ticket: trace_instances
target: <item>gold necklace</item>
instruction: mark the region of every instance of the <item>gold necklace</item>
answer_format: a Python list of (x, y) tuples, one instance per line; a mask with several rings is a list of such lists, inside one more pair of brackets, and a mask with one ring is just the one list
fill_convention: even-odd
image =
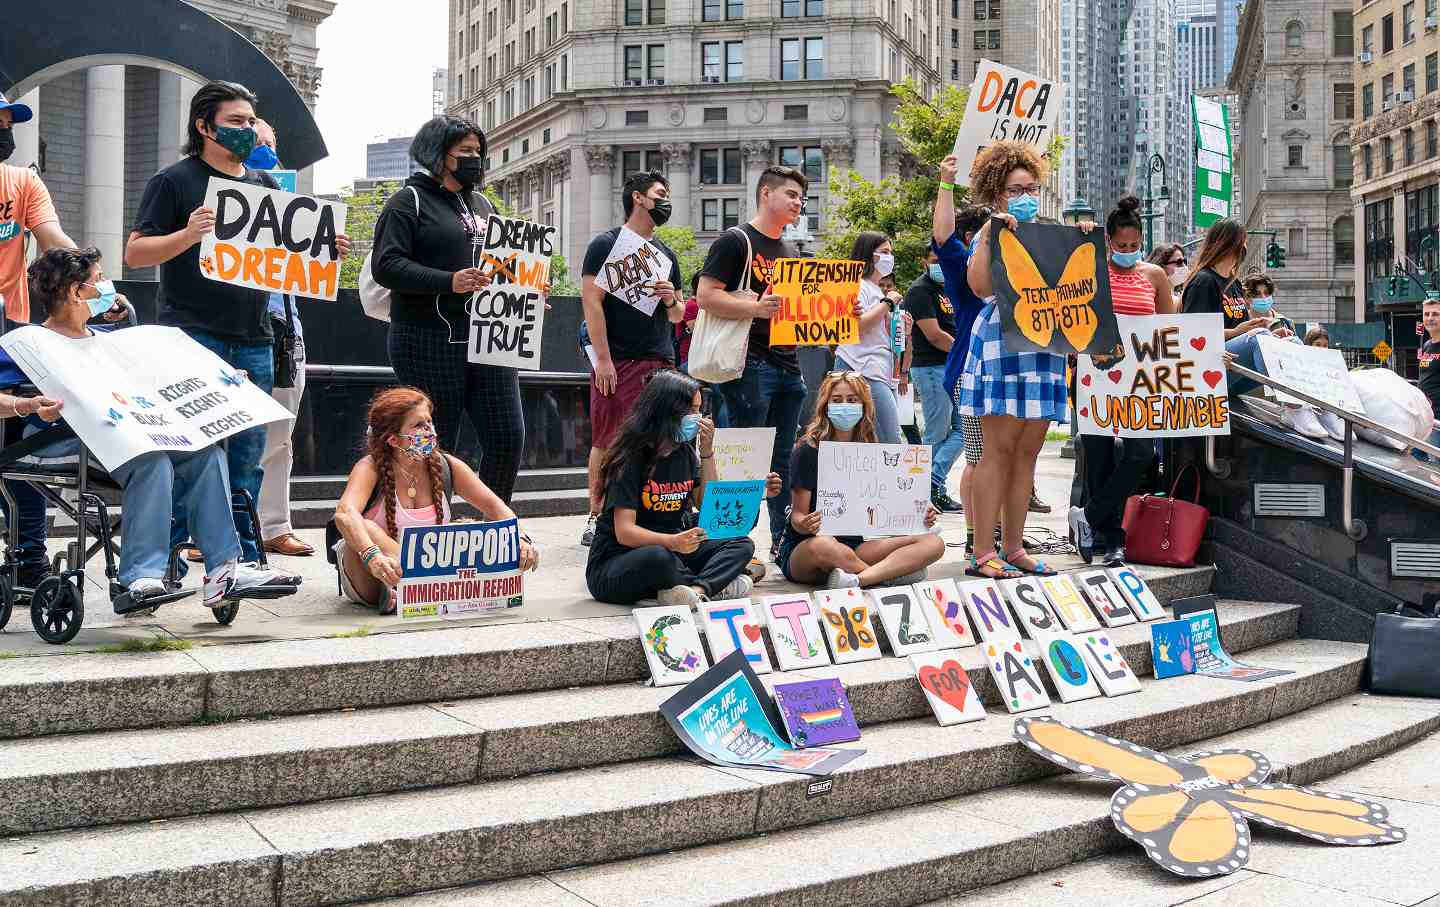
[(397, 470), (404, 476), (408, 485), (406, 492), (406, 496), (412, 504), (417, 495), (417, 485), (414, 477), (406, 469)]

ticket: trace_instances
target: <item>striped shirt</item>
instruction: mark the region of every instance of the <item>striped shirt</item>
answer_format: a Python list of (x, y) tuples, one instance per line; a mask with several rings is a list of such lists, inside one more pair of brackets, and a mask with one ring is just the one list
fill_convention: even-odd
[(1112, 263), (1108, 267), (1113, 309), (1116, 315), (1155, 315), (1155, 286), (1136, 268), (1125, 270), (1117, 269)]

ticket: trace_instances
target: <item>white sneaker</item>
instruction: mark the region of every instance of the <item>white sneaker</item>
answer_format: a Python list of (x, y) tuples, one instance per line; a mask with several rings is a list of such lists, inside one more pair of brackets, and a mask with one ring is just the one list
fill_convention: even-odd
[(166, 594), (167, 590), (161, 579), (152, 577), (141, 577), (129, 584), (128, 588), (133, 600), (138, 602), (150, 597)]
[(212, 574), (208, 574), (204, 577), (203, 586), (203, 603), (205, 607), (213, 609), (221, 606), (226, 596), (230, 592), (238, 565), (236, 560), (229, 560)]
[(691, 587), (687, 585), (680, 585), (660, 590), (657, 596), (658, 604), (664, 606), (683, 605), (693, 610), (697, 609), (701, 601), (700, 595)]
[(1319, 422), (1332, 439), (1343, 443), (1345, 435), (1344, 420), (1332, 412), (1316, 409), (1316, 415)]
[(1299, 434), (1314, 439), (1329, 439), (1330, 435), (1316, 416), (1313, 408), (1306, 406), (1286, 406), (1281, 415), (1281, 424), (1292, 429)]
[(827, 581), (827, 589), (859, 588), (860, 584), (858, 575), (836, 568), (830, 571)]
[(298, 587), (304, 579), (301, 575), (277, 568), (271, 563), (263, 567), (257, 562), (244, 562), (240, 566), (248, 569), (255, 573), (269, 576), (273, 584), (293, 585)]
[(725, 600), (745, 598), (749, 598), (754, 587), (754, 582), (748, 574), (741, 574), (719, 592), (715, 599), (720, 600)]
[(204, 606), (212, 609), (223, 607), (223, 601), (246, 598), (251, 593), (278, 588), (293, 588), (299, 579), (276, 571), (258, 569), (255, 565), (229, 561), (213, 574), (205, 576), (203, 588)]

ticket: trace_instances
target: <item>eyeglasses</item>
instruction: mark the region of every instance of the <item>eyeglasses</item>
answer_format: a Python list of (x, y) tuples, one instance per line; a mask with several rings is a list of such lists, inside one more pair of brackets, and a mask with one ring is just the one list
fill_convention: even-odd
[(1039, 196), (1041, 189), (1039, 185), (1027, 187), (1015, 186), (1008, 187), (1004, 190), (1004, 194), (1007, 199), (1014, 200), (1026, 195)]
[(1186, 259), (1182, 257), (1178, 259), (1172, 259), (1167, 262), (1168, 265), (1179, 267), (1186, 265)]

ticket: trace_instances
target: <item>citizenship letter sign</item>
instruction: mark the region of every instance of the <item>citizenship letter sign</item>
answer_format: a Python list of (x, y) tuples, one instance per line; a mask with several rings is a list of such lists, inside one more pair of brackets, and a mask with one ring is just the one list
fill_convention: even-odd
[(470, 305), (471, 311), (468, 362), (493, 365), (538, 371), (542, 365), (540, 351), (551, 257), (557, 228), (514, 218), (492, 216), (488, 219), (478, 266), (491, 277), (491, 283), (473, 294)]
[(344, 233), (348, 206), (280, 190), (211, 176), (207, 188), (204, 205), (215, 212), (215, 228), (201, 240), (200, 270), (207, 279), (259, 290), (334, 301), (338, 294), (340, 265), (336, 238)]
[(432, 618), (461, 617), (518, 607), (523, 603), (523, 580), (520, 568), (520, 538), (517, 521), (512, 518), (504, 521), (472, 523), (455, 523), (424, 527), (406, 527), (402, 532), (400, 547), (402, 579), (399, 586), (397, 614), (401, 618)]
[(1218, 312), (1186, 315), (1117, 316), (1125, 358), (1099, 367), (1088, 354), (1078, 358), (1076, 399), (1079, 434), (1127, 437), (1186, 437), (1229, 434), (1228, 388), (1223, 357), (1224, 345), (1223, 322)]
[(969, 92), (967, 108), (952, 152), (958, 158), (957, 184), (969, 187), (972, 164), (981, 149), (994, 142), (1008, 140), (1027, 142), (1043, 153), (1048, 149), (1055, 136), (1060, 113), (1064, 105), (1064, 86), (1059, 82), (1049, 81), (1022, 71), (987, 60), (981, 60)]
[(783, 298), (780, 309), (771, 320), (770, 341), (772, 345), (831, 345), (855, 342), (859, 336), (858, 320), (854, 314), (864, 262), (836, 259), (781, 259), (775, 263), (772, 273), (772, 291)]

